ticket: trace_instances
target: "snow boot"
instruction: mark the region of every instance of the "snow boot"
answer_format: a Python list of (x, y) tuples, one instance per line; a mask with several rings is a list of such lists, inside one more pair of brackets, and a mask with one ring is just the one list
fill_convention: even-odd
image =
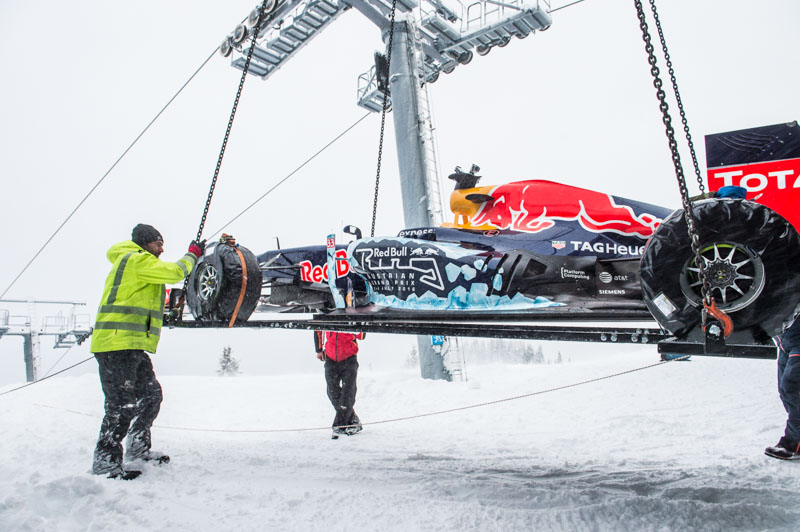
[(345, 429), (337, 426), (332, 428), (332, 432), (331, 439), (335, 439), (334, 440), (338, 439), (340, 435), (346, 434)]
[(360, 424), (356, 424), (347, 427), (344, 429), (344, 433), (349, 436), (354, 435), (362, 431), (363, 429), (362, 425)]
[(766, 455), (775, 458), (785, 460), (796, 460), (800, 459), (800, 443), (794, 442), (783, 436), (780, 439), (777, 445), (766, 448), (764, 452)]
[(350, 426), (344, 428), (344, 431), (348, 436), (356, 434), (364, 429), (363, 428), (357, 415), (354, 413)]
[(128, 480), (132, 480), (138, 478), (142, 473), (142, 471), (130, 469), (128, 470), (122, 468), (118, 468), (120, 469), (110, 472), (107, 478), (114, 479)]
[(170, 463), (170, 458), (167, 454), (149, 450), (134, 456), (128, 453), (125, 458), (130, 461), (141, 461), (154, 464), (152, 465), (161, 465)]

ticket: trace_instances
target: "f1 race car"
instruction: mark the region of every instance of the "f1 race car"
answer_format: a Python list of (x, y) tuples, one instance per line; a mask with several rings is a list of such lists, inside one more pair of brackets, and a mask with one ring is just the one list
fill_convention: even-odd
[(458, 169), (449, 177), (457, 183), (449, 201), (454, 221), (433, 227), (403, 229), (395, 236), (365, 237), (352, 225), (344, 230), (356, 237), (347, 244), (336, 244), (330, 236), (327, 244), (268, 251), (257, 255), (229, 240), (209, 245), (190, 278), (187, 301), (196, 321), (243, 323), (257, 307), (282, 312), (329, 312), (338, 308), (377, 313), (396, 310), (452, 313), (469, 310), (496, 313), (555, 312), (564, 313), (648, 309), (663, 328), (680, 337), (700, 324), (702, 310), (700, 272), (702, 268), (720, 309), (730, 315), (736, 328), (752, 328), (758, 336), (779, 334), (800, 311), (800, 237), (790, 223), (767, 207), (745, 199), (709, 198), (692, 204), (699, 236), (701, 267), (692, 251), (683, 212), (550, 181), (532, 180), (479, 188), (475, 165), (469, 173)]

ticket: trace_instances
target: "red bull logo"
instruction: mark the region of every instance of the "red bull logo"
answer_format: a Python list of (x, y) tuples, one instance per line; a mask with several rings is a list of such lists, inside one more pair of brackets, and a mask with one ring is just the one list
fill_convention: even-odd
[[(300, 277), (302, 281), (319, 283), (328, 281), (328, 269), (326, 264), (319, 265), (315, 265), (310, 261), (303, 261), (298, 264), (301, 266)], [(346, 250), (340, 249), (335, 252), (336, 261), (336, 274), (337, 278), (346, 276), (350, 272), (350, 267)]]
[(609, 232), (646, 239), (651, 236), (660, 223), (660, 219), (653, 215), (644, 213), (637, 216), (631, 207), (624, 205), (617, 205), (611, 195), (543, 180), (530, 180), (500, 185), (490, 190), (490, 199), (482, 204), (469, 224), (478, 227), (485, 226), (529, 232), (539, 232), (554, 226), (557, 220), (578, 221), (584, 229), (594, 232)]

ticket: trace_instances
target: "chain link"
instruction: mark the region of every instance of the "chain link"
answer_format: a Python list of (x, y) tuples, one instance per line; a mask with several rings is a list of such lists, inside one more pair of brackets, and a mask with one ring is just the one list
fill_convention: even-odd
[(222, 144), (215, 170), (197, 233), (196, 240), (200, 240), (210, 206), (229, 137), (243, 88), (250, 65), (257, 39), (258, 34), (260, 30), (266, 4), (272, 0), (263, 0), (259, 10), (259, 15), (258, 20), (252, 30), (252, 41), (249, 49), (236, 95)]
[[(377, 209), (382, 158), (382, 151), (384, 139), (385, 124), (386, 112), (387, 110), (389, 87), (383, 92), (382, 109), (377, 164), (376, 178), (374, 194), (372, 220), (370, 236), (374, 237), (375, 232)], [(397, 0), (393, 0), (392, 6), (389, 39), (387, 49), (387, 71), (390, 71), (392, 51), (396, 9)]]
[(667, 46), (657, 10), (655, 0), (649, 0), (655, 23), (659, 36), (666, 63), (675, 95), (683, 126), (691, 156), (696, 176), (699, 189), (701, 195), (705, 193), (705, 187), (697, 159), (695, 150), (684, 108), (680, 95), (675, 74)]
[[(710, 291), (702, 257), (700, 253), (700, 244), (687, 187), (670, 114), (660, 74), (645, 15), (641, 0), (634, 0), (644, 41), (654, 85), (662, 114), (662, 122), (664, 123), (672, 159), (679, 188), (691, 247), (699, 273), (701, 284), (702, 299), (705, 304), (710, 304), (713, 300), (713, 296)], [(705, 325), (705, 313), (703, 313), (703, 320)]]
[[(215, 188), (219, 175), (225, 151), (243, 88), (249, 69), (252, 57), (262, 22), (265, 17), (264, 13), (266, 4), (272, 0), (263, 0), (259, 10), (259, 16), (257, 22), (253, 27), (252, 32), (252, 41), (248, 53), (229, 119), (214, 173), (195, 240), (200, 241), (205, 224)], [(189, 282), (189, 277), (187, 276), (184, 281), (183, 290), (179, 305), (182, 313), (183, 302), (186, 296)]]

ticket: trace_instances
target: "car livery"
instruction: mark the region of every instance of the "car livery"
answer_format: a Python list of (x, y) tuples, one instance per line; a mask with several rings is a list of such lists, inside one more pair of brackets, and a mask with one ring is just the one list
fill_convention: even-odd
[[(396, 237), (357, 238), (346, 246), (336, 245), (336, 291), (351, 293), (351, 305), (412, 310), (519, 310), (566, 306), (580, 308), (643, 308), (638, 276), (638, 262), (648, 236), (672, 210), (549, 181), (526, 181), (493, 187), (457, 188), (454, 194), (478, 206), (456, 214), (457, 225), (403, 229)], [(264, 297), (265, 303), (281, 310), (309, 310), (333, 306), (332, 298), (321, 299), (319, 293), (329, 289), (325, 245), (270, 251), (259, 256), (265, 286), (278, 297)], [(541, 193), (547, 193), (554, 202), (545, 206)]]

